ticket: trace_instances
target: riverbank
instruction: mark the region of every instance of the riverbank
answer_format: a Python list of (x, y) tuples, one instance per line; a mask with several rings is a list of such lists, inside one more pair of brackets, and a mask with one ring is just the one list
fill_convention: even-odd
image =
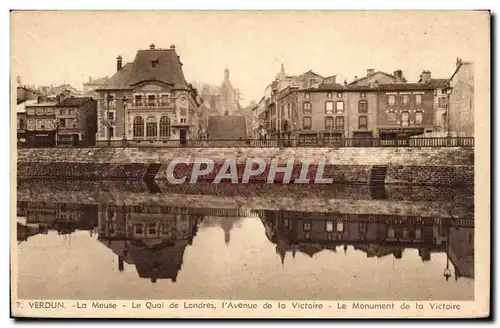
[[(252, 177), (249, 181), (267, 183), (271, 161), (275, 159), (283, 166), (287, 160), (294, 159), (295, 163), (291, 176), (292, 181), (300, 176), (302, 159), (310, 159), (313, 163), (310, 167), (306, 178), (315, 178), (319, 160), (323, 159), (325, 164), (322, 178), (331, 179), (332, 183), (368, 183), (374, 177), (374, 167), (383, 167), (382, 183), (389, 184), (418, 185), (442, 185), (453, 186), (474, 184), (474, 148), (449, 147), (437, 148), (379, 148), (375, 147), (365, 148), (345, 148), (233, 148), (191, 148), (187, 149), (141, 148), (19, 149), (17, 153), (17, 176), (23, 178), (48, 177), (67, 177), (83, 179), (147, 179), (161, 181), (167, 179), (167, 167), (172, 160), (182, 158), (192, 162), (188, 165), (180, 164), (175, 167), (174, 176), (179, 177), (187, 176), (188, 180), (193, 169), (193, 159), (207, 159), (214, 162), (214, 173), (199, 177), (198, 180), (213, 180), (217, 171), (228, 158), (234, 159), (240, 183), (247, 159), (252, 158), (264, 159), (266, 166), (262, 173)], [(279, 183), (283, 181), (283, 173), (277, 173), (274, 182)]]

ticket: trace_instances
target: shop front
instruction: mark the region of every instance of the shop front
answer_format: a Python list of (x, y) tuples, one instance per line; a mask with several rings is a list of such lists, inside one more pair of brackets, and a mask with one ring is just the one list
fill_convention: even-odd
[(27, 132), (26, 135), (26, 143), (28, 147), (38, 147), (42, 148), (47, 147), (55, 147), (56, 143), (55, 132), (52, 132), (48, 131), (43, 133), (39, 132)]
[(79, 145), (80, 143), (80, 138), (79, 134), (75, 133), (59, 133), (57, 137), (57, 146), (60, 147), (75, 147)]
[(390, 129), (383, 128), (379, 129), (379, 133), (381, 144), (385, 146), (391, 146), (389, 145), (400, 146), (409, 146), (410, 137), (417, 135), (423, 134), (425, 130), (422, 126), (417, 128), (388, 128)]

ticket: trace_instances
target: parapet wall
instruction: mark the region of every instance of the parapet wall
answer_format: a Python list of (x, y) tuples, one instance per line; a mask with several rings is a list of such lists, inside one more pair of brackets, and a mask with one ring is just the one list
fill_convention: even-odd
[[(24, 178), (37, 177), (61, 177), (87, 179), (113, 179), (117, 178), (142, 179), (146, 176), (156, 180), (166, 180), (168, 164), (174, 159), (209, 159), (213, 161), (215, 169), (214, 173), (198, 178), (212, 180), (226, 159), (231, 158), (235, 160), (240, 182), (247, 158), (257, 158), (265, 160), (267, 166), (263, 173), (251, 178), (250, 182), (267, 182), (270, 161), (277, 158), (282, 166), (290, 159), (296, 159), (291, 180), (299, 176), (301, 169), (300, 160), (305, 158), (317, 163), (321, 157), (326, 161), (322, 178), (331, 178), (334, 183), (368, 183), (372, 165), (387, 165), (386, 184), (431, 185), (472, 185), (474, 181), (474, 148), (371, 148), (245, 148), (191, 148), (187, 149), (149, 148), (113, 148), (19, 149), (17, 153), (17, 175)], [(179, 164), (173, 174), (177, 177), (188, 176), (188, 182), (193, 165)], [(318, 166), (311, 165), (307, 178), (314, 178)], [(275, 182), (280, 182), (284, 173), (277, 173)]]

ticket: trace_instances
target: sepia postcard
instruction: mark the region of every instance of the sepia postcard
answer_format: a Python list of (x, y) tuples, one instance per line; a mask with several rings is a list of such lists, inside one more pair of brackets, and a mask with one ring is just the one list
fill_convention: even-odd
[(79, 11), (11, 11), (11, 316), (15, 318), (486, 318), (490, 313), (490, 11)]

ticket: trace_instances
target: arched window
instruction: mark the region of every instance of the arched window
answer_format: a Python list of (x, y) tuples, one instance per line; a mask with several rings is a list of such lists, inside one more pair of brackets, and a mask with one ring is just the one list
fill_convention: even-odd
[(160, 137), (170, 137), (171, 133), (170, 119), (166, 116), (162, 116), (160, 119)]
[(140, 116), (138, 116), (134, 118), (133, 125), (133, 136), (136, 137), (144, 137), (144, 121), (142, 117)]
[(154, 137), (158, 136), (158, 127), (156, 118), (152, 116), (151, 116), (147, 118), (146, 123), (146, 136), (149, 137)]

